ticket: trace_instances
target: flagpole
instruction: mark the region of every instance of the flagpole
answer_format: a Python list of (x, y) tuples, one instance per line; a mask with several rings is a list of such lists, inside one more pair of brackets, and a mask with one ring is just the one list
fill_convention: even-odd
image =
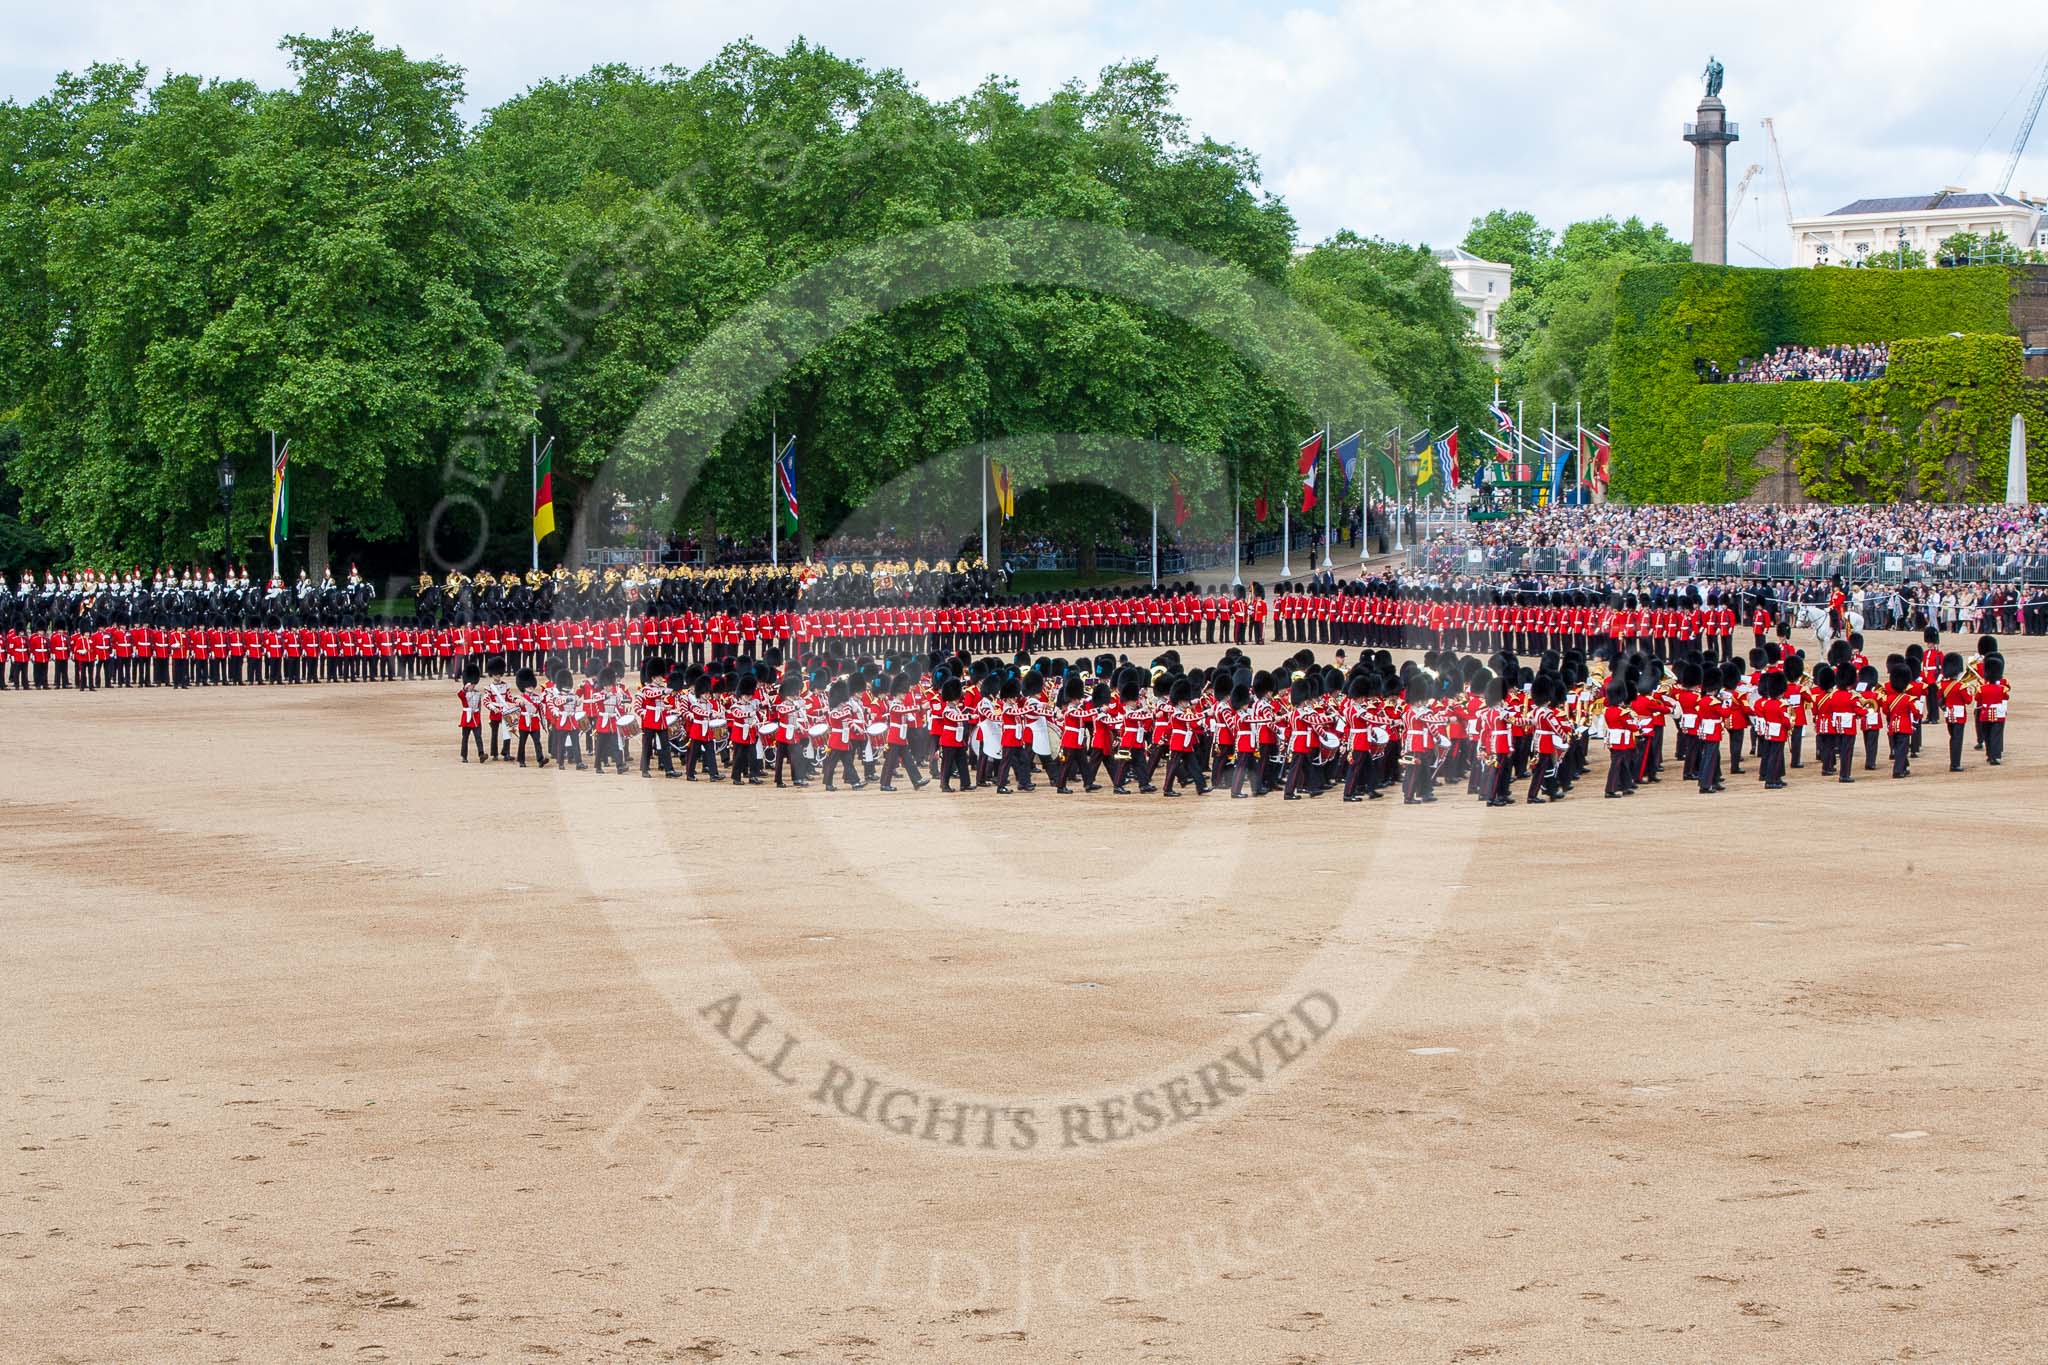
[(1153, 489), (1153, 587), (1159, 587), (1159, 489)]
[(985, 572), (992, 572), (992, 564), (990, 559), (991, 549), (988, 519), (988, 496), (990, 480), (989, 461), (986, 448), (983, 450), (983, 467), (981, 483), (981, 533), (983, 568)]
[[(1518, 398), (1516, 419), (1515, 444), (1516, 476), (1519, 481), (1526, 462), (1525, 411), (1525, 400)], [(1522, 496), (1522, 491), (1518, 491), (1516, 502), (1519, 506)]]
[(779, 452), (778, 414), (771, 414), (771, 427), (769, 480), (770, 496), (770, 535), (771, 567), (779, 566), (779, 528), (780, 498), (778, 462)]
[(272, 476), (274, 485), (272, 495), (273, 504), (270, 543), (272, 566), (271, 578), (276, 579), (279, 575), (279, 555), (276, 536), (276, 503), (280, 490), (275, 486), (278, 480), (277, 465), (277, 439), (274, 429), (270, 434), (270, 447)]
[(1574, 480), (1574, 503), (1583, 502), (1583, 489), (1582, 402), (1575, 397)]
[(1242, 587), (1241, 568), (1241, 479), (1238, 475), (1238, 471), (1233, 470), (1233, 569), (1232, 588)]
[(539, 453), (537, 431), (530, 435), (530, 473), (529, 526), (531, 549), (531, 569), (538, 571), (539, 557), (537, 528), (533, 522), (533, 514), (537, 506), (538, 478), (538, 457)]
[[(1551, 442), (1555, 444), (1557, 437), (1556, 429), (1558, 404), (1553, 399), (1552, 408), (1552, 423), (1549, 431)], [(1554, 471), (1553, 476), (1547, 480), (1555, 490), (1552, 497), (1553, 504), (1559, 500), (1558, 496), (1561, 492), (1561, 481), (1555, 477)], [(1547, 456), (1554, 457), (1555, 451), (1546, 451)]]
[(1282, 565), (1278, 577), (1285, 579), (1291, 576), (1291, 488), (1289, 495), (1283, 497)]
[(1405, 451), (1405, 434), (1398, 423), (1394, 430), (1395, 444), (1392, 462), (1395, 476), (1394, 489), (1396, 496), (1395, 523), (1395, 550), (1397, 554), (1405, 552), (1402, 507), (1403, 489), (1402, 462)]
[(1326, 570), (1333, 568), (1331, 551), (1334, 486), (1331, 479), (1331, 430), (1326, 422), (1323, 432), (1323, 469), (1322, 476), (1325, 511), (1325, 540), (1324, 553), (1321, 567)]

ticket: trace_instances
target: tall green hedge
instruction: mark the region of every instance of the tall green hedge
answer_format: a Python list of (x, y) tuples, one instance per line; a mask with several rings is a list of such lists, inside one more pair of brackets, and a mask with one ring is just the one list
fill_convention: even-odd
[[(1983, 469), (1958, 478), (1948, 466), (1965, 426), (1975, 439), (1988, 430), (1997, 401), (2017, 401), (2018, 343), (2010, 334), (2011, 272), (2002, 267), (1887, 272), (1843, 269), (1768, 270), (1683, 264), (1640, 267), (1625, 274), (1618, 289), (1611, 394), (1615, 493), (1632, 501), (1722, 501), (1744, 496), (1760, 474), (1753, 457), (1771, 441), (1726, 440), (1731, 428), (1767, 427), (1784, 433), (1808, 493), (1820, 497), (1949, 496), (1982, 496)], [(1694, 361), (1714, 361), (1725, 370), (1783, 344), (1894, 343), (1916, 338), (1947, 340), (1950, 332), (1974, 334), (1962, 348), (1935, 347), (1908, 364), (1907, 383), (1703, 385)], [(1966, 396), (1973, 415), (1926, 429), (1906, 411), (1915, 403), (1961, 402)], [(1814, 433), (1827, 430), (1860, 447), (1829, 461)], [(1892, 451), (1869, 426), (1880, 423), (1913, 448)], [(2001, 494), (2004, 443), (1996, 447)], [(1909, 452), (1915, 477), (1904, 475)], [(1993, 367), (1971, 377), (1974, 364)], [(1710, 453), (1705, 442), (1722, 437)]]

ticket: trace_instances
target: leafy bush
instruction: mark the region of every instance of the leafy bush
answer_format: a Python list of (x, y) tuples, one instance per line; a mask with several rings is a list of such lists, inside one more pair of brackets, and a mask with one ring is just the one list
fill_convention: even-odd
[[(1802, 485), (1810, 496), (1832, 501), (2002, 496), (2006, 422), (2023, 397), (2018, 339), (2009, 333), (2013, 274), (2001, 266), (1933, 271), (1761, 270), (1690, 264), (1643, 267), (1626, 273), (1618, 289), (1612, 381), (1615, 493), (1632, 501), (1718, 501), (1744, 494), (1762, 474), (1753, 457), (1784, 432)], [(1780, 346), (1890, 342), (1888, 377), (1861, 383), (1701, 384), (1694, 364), (1712, 361), (1726, 370)], [(1837, 436), (1834, 450), (1823, 446), (1827, 432)]]

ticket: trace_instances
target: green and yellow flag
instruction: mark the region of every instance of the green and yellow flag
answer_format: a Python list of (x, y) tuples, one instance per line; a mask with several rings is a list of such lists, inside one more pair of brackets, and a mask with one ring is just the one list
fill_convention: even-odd
[(536, 544), (555, 532), (554, 500), (552, 491), (551, 468), (551, 442), (549, 448), (540, 454), (534, 473), (534, 487), (533, 533)]
[(270, 513), (269, 546), (274, 549), (288, 537), (289, 515), (289, 477), (288, 460), (290, 445), (288, 441), (273, 459), (273, 484)]

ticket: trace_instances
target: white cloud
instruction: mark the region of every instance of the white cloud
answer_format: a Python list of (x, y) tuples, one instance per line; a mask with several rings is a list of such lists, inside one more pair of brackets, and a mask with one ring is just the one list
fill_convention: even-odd
[[(1312, 241), (1343, 227), (1407, 240), (1456, 241), (1469, 218), (1494, 206), (1527, 207), (1552, 224), (1607, 213), (1660, 219), (1682, 235), (1689, 229), (1690, 152), (1678, 135), (1700, 93), (1696, 75), (1711, 50), (1729, 70), (1725, 98), (1745, 134), (1731, 151), (1731, 181), (1766, 156), (1761, 118), (1775, 117), (1796, 213), (1820, 212), (1861, 196), (1929, 191), (1949, 183), (1989, 189), (2001, 172), (2028, 81), (2048, 50), (2048, 7), (2008, 6), (1986, 23), (1912, 0), (1871, 0), (1852, 9), (1733, 0), (1705, 9), (1594, 0), (1532, 2), (1337, 0), (1324, 4), (1231, 5), (1222, 0), (1032, 0), (1028, 4), (919, 0), (864, 6), (781, 0), (563, 6), (528, 0), (463, 0), (432, 7), (377, 3), (223, 0), (206, 6), (76, 4), (9, 15), (0, 94), (33, 99), (57, 71), (104, 59), (283, 83), (278, 35), (354, 24), (419, 54), (438, 54), (467, 67), (474, 111), (539, 80), (605, 62), (696, 64), (743, 35), (778, 49), (800, 34), (848, 56), (901, 69), (934, 97), (957, 95), (993, 72), (1015, 76), (1031, 97), (1121, 58), (1156, 55), (1180, 85), (1182, 108), (1199, 131), (1252, 148)], [(1737, 215), (1733, 239), (1781, 250), (1782, 204), (1769, 168)], [(2048, 191), (2048, 129), (2042, 129), (2014, 187)]]

